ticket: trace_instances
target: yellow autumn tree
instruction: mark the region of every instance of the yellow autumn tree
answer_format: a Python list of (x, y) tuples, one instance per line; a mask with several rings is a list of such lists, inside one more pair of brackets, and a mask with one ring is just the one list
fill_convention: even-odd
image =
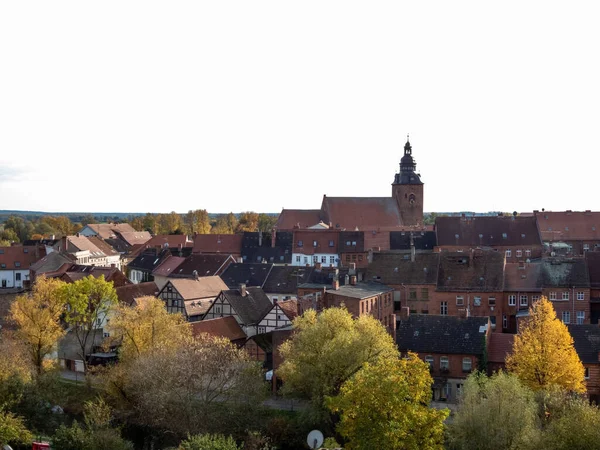
[(520, 328), (520, 333), (515, 336), (513, 351), (506, 359), (506, 365), (508, 370), (513, 373), (526, 385), (534, 390), (546, 389), (552, 385), (556, 385), (573, 392), (585, 393), (584, 376), (584, 368), (574, 348), (573, 339), (566, 326), (558, 319), (551, 303), (543, 296), (540, 301), (533, 304), (529, 311), (529, 317)]
[(41, 277), (36, 281), (30, 294), (18, 296), (11, 306), (10, 317), (17, 326), (16, 335), (26, 348), (31, 361), (35, 368), (38, 375), (43, 372), (45, 358), (55, 350), (58, 341), (65, 333), (60, 321), (65, 308), (64, 284), (61, 280)]
[(432, 378), (429, 371), (429, 365), (413, 354), (409, 354), (407, 358), (393, 358), (381, 359), (374, 363), (365, 363), (364, 367), (342, 385), (339, 395), (327, 399), (327, 405), (333, 412), (341, 414), (341, 420), (337, 427), (338, 432), (348, 440), (344, 448), (351, 450), (374, 449), (400, 449), (413, 450), (426, 449), (431, 450), (444, 448), (444, 421), (450, 411), (430, 408)]
[(121, 342), (119, 353), (121, 361), (127, 361), (138, 357), (150, 351), (160, 349), (176, 349), (181, 346), (183, 342), (191, 336), (191, 329), (181, 314), (170, 314), (166, 311), (163, 301), (154, 297), (144, 297), (136, 300), (137, 304), (133, 307), (122, 304), (113, 309), (113, 317), (109, 324), (110, 335), (116, 340)]

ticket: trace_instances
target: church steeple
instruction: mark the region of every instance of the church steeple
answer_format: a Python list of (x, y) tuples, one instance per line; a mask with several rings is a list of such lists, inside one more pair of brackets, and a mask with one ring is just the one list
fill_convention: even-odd
[(400, 164), (400, 173), (395, 175), (394, 184), (423, 184), (420, 178), (420, 174), (415, 173), (416, 169), (416, 163), (412, 156), (412, 147), (409, 140), (409, 138), (407, 135), (407, 141), (404, 147), (404, 155), (401, 159)]

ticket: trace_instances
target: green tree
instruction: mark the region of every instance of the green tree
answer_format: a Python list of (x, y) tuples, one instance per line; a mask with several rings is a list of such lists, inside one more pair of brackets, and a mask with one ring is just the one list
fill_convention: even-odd
[(278, 217), (276, 216), (272, 216), (267, 214), (261, 213), (258, 217), (258, 231), (262, 231), (264, 233), (270, 233), (274, 227), (277, 221)]
[(214, 234), (234, 234), (237, 228), (238, 222), (236, 216), (232, 213), (225, 215), (220, 215), (217, 219), (215, 224), (211, 231)]
[(86, 226), (89, 224), (93, 224), (97, 222), (96, 221), (93, 215), (89, 214), (85, 214), (81, 219), (81, 225), (85, 227)]
[(98, 278), (91, 276), (86, 277), (64, 287), (65, 298), (68, 306), (66, 316), (66, 322), (70, 325), (79, 345), (80, 351), (79, 355), (84, 362), (86, 372), (88, 367), (86, 356), (99, 325), (104, 323), (112, 307), (117, 304), (118, 298), (112, 282), (106, 282), (103, 275)]
[(543, 296), (540, 301), (533, 304), (529, 311), (529, 317), (520, 328), (520, 333), (515, 336), (513, 351), (506, 359), (506, 365), (508, 370), (518, 376), (523, 383), (534, 390), (546, 389), (552, 385), (556, 385), (575, 392), (585, 392), (584, 376), (584, 368), (574, 348), (573, 339), (565, 325), (558, 319), (551, 303)]
[(207, 210), (203, 209), (199, 209), (195, 210), (189, 210), (185, 218), (185, 223), (186, 227), (185, 230), (187, 234), (192, 235), (195, 233), (202, 234), (206, 234), (210, 233), (211, 228), (209, 216)]
[(393, 358), (381, 359), (372, 364), (365, 362), (364, 367), (342, 385), (339, 395), (327, 399), (327, 406), (335, 413), (341, 413), (341, 420), (337, 427), (340, 434), (348, 440), (346, 448), (350, 450), (385, 449), (405, 449), (409, 450), (430, 449), (442, 449), (444, 440), (444, 420), (448, 414), (447, 410), (441, 411), (427, 407), (431, 397), (431, 386), (433, 381), (429, 372), (429, 365), (421, 360), (414, 354), (410, 354), (405, 358)]
[(14, 230), (9, 228), (10, 229), (4, 229), (0, 231), (0, 241), (2, 244), (2, 246), (9, 246), (13, 243), (17, 243), (20, 242), (18, 236)]
[(18, 237), (17, 242), (22, 242), (29, 239), (34, 232), (34, 228), (32, 223), (23, 219), (22, 217), (14, 216), (10, 216), (4, 224), (4, 230), (13, 230)]
[(73, 224), (69, 218), (65, 216), (45, 216), (40, 219), (41, 222), (45, 223), (54, 230), (57, 238), (64, 236), (72, 235), (75, 231)]
[(16, 334), (25, 345), (32, 363), (35, 367), (39, 376), (43, 371), (45, 358), (54, 351), (60, 338), (65, 334), (60, 321), (64, 310), (65, 302), (64, 290), (65, 284), (60, 280), (41, 277), (36, 280), (31, 294), (18, 296), (11, 305), (10, 314), (11, 319), (17, 326)]
[(533, 393), (528, 387), (524, 386), (516, 376), (500, 372), (488, 378), (484, 373), (472, 373), (465, 383), (457, 412), (448, 426), (448, 435), (450, 447), (457, 450), (468, 450), (476, 448), (481, 450), (494, 449), (505, 450), (525, 448), (534, 448), (538, 438), (538, 423), (537, 408)]
[(242, 212), (235, 230), (237, 232), (253, 232), (258, 231), (258, 226), (259, 216), (257, 213), (248, 211), (250, 212)]
[(187, 440), (182, 442), (177, 450), (241, 450), (241, 447), (239, 447), (231, 436), (227, 437), (220, 435), (203, 434), (203, 435), (189, 436)]
[(362, 316), (355, 320), (345, 308), (328, 308), (318, 315), (314, 310), (310, 310), (294, 320), (294, 327), (296, 331), (291, 338), (282, 344), (279, 349), (284, 361), (278, 370), (278, 375), (285, 381), (284, 390), (293, 396), (310, 400), (316, 419), (334, 424), (324, 403), (326, 396), (333, 397), (337, 395), (342, 385), (362, 368), (365, 363), (376, 363), (379, 359), (396, 358), (400, 355), (392, 338), (379, 321), (370, 316)]
[(150, 213), (148, 213), (144, 216), (143, 221), (143, 229), (155, 235), (158, 234), (158, 227), (157, 220), (156, 216)]
[(23, 420), (21, 417), (16, 416), (10, 412), (0, 410), (0, 446), (11, 444), (30, 444), (33, 438), (32, 433), (27, 429)]

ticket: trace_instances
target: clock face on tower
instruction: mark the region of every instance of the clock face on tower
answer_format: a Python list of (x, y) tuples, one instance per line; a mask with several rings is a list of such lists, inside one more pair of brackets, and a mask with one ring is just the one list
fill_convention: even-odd
[(416, 201), (416, 195), (411, 193), (408, 198), (410, 204), (413, 205), (414, 205)]

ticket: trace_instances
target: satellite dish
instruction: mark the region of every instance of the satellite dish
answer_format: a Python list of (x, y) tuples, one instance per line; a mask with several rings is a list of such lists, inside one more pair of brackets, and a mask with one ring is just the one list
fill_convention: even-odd
[(307, 441), (308, 444), (310, 449), (316, 449), (320, 448), (324, 441), (324, 437), (322, 433), (318, 430), (313, 430), (308, 434)]

